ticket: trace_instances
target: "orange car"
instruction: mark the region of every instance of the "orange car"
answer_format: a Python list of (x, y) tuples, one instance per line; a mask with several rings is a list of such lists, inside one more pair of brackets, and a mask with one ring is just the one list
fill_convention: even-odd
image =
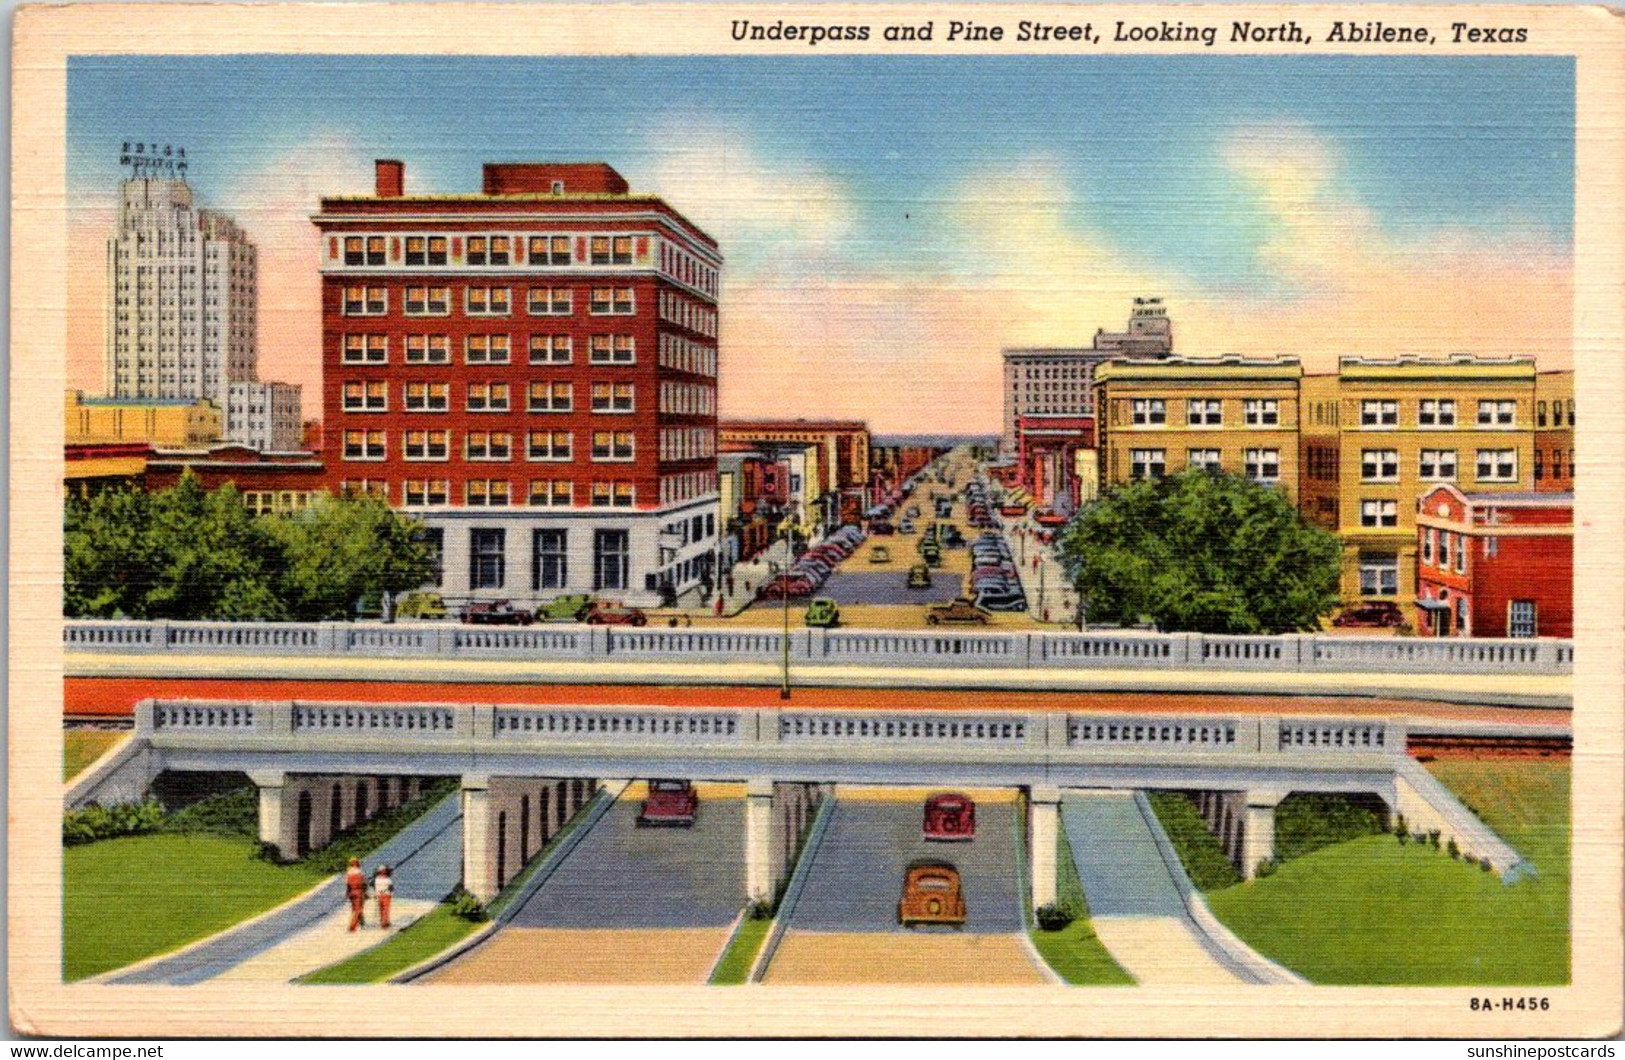
[(967, 918), (958, 870), (952, 865), (941, 861), (923, 860), (911, 863), (905, 873), (903, 892), (898, 908), (899, 922), (906, 927), (935, 923), (962, 928)]

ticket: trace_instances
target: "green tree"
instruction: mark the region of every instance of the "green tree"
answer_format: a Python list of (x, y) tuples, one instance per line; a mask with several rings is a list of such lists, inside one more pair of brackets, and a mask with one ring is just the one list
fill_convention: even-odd
[(1235, 634), (1278, 633), (1314, 629), (1338, 601), (1340, 542), (1336, 536), (1306, 523), (1281, 491), (1226, 474), (1198, 470), (1121, 486), (1079, 512), (1058, 539), (1058, 552), (1091, 620), (1131, 625), (1149, 619), (1161, 630)]
[(354, 617), (357, 605), (376, 610), (384, 593), (398, 593), (423, 586), (433, 576), (434, 556), (429, 546), (420, 539), (418, 521), (397, 515), (380, 498), (366, 495), (351, 497), (324, 497), (302, 512), (264, 521), (279, 547), (278, 596), (295, 620), (334, 620)]

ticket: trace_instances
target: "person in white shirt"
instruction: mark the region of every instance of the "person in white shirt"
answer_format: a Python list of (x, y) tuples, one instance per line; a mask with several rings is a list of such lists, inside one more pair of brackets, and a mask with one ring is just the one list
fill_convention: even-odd
[(381, 929), (390, 929), (390, 911), (393, 889), (393, 883), (390, 867), (384, 864), (376, 872), (373, 881), (373, 889), (377, 899)]

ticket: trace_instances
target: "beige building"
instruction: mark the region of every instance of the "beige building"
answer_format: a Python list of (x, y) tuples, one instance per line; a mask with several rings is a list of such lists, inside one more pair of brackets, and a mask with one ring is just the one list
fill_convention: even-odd
[(123, 442), (145, 442), (157, 448), (204, 448), (219, 443), (223, 435), (224, 418), (221, 410), (205, 399), (138, 399), (86, 397), (81, 391), (69, 390), (65, 392), (64, 443), (70, 445)]

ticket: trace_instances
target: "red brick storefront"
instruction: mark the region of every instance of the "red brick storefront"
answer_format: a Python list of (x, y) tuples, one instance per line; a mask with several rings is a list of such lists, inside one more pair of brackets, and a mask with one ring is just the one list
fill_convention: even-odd
[(1418, 500), (1417, 604), (1420, 618), (1418, 629), (1424, 634), (1486, 637), (1571, 636), (1573, 627), (1573, 494), (1543, 493), (1466, 494), (1451, 485), (1440, 485)]

